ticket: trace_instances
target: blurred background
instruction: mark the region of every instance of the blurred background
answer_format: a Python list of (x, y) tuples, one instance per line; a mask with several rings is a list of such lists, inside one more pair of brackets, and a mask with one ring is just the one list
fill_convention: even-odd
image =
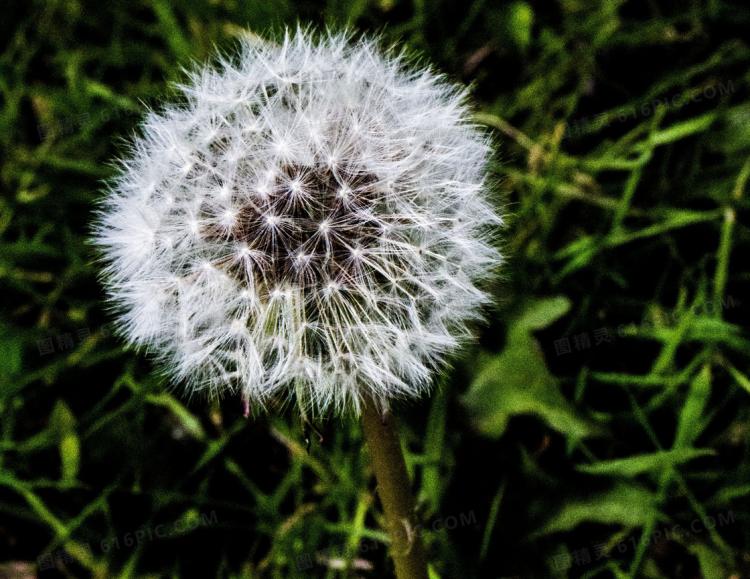
[(411, 48), (474, 92), (477, 122), (493, 133), (498, 148), (493, 164), (498, 203), (509, 215), (503, 241), (509, 260), (493, 290), (497, 300), (475, 346), (460, 354), (432, 397), (398, 409), (434, 577), (662, 577), (750, 577), (750, 341), (748, 315), (750, 276), (750, 6), (739, 0), (683, 1), (640, 0), (590, 1), (397, 0), (55, 1), (2, 2), (0, 40), (0, 577), (388, 577), (388, 558), (372, 481), (357, 421), (339, 418), (319, 425), (320, 437), (304, 430), (294, 412), (245, 420), (238, 399), (209, 404), (173, 396), (145, 356), (124, 350), (113, 336), (86, 236), (94, 206), (145, 109), (173, 96), (184, 69), (232, 47), (242, 33), (265, 35), (296, 22), (355, 26)]

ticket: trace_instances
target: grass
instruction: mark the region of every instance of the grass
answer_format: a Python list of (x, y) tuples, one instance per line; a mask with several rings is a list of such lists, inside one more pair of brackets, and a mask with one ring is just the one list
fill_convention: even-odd
[(750, 573), (750, 336), (748, 330), (750, 175), (750, 10), (739, 1), (471, 2), (381, 0), (374, 2), (91, 2), (67, 1), (17, 3), (5, 8), (0, 37), (0, 350), (0, 575), (21, 576), (378, 577), (387, 574), (387, 546), (358, 423), (340, 418), (319, 425), (323, 441), (307, 432), (292, 412), (245, 421), (237, 399), (209, 405), (173, 396), (144, 357), (123, 349), (111, 333), (86, 236), (92, 208), (146, 107), (172, 95), (184, 67), (208, 58), (216, 46), (227, 50), (244, 28), (260, 35), (300, 20), (374, 30), (421, 53), (455, 80), (473, 84), (477, 121), (495, 135), (497, 198), (510, 217), (503, 241), (510, 260), (494, 290), (498, 300), (475, 348), (461, 354), (433, 397), (400, 409), (409, 469), (413, 476), (434, 577), (739, 577)]

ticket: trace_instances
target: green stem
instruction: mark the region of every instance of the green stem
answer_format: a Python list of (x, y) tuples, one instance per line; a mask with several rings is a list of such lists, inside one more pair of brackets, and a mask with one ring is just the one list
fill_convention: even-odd
[(391, 555), (395, 564), (395, 574), (398, 579), (424, 579), (428, 578), (426, 559), (419, 526), (416, 520), (414, 504), (410, 488), (411, 486), (404, 459), (394, 417), (389, 414), (382, 414), (374, 403), (368, 402), (363, 409), (362, 422), (364, 435), (369, 451), (370, 459), (377, 483), (377, 490), (385, 517), (388, 532), (391, 539)]

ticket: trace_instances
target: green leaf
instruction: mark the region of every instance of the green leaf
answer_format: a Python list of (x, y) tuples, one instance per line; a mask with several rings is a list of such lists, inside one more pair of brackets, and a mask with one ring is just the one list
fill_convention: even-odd
[(19, 373), (22, 367), (22, 340), (2, 326), (0, 326), (0, 352), (3, 352), (0, 356), (0, 400), (15, 391), (13, 377)]
[(655, 132), (650, 136), (648, 144), (644, 143), (641, 147), (635, 146), (636, 150), (651, 146), (668, 144), (683, 139), (696, 133), (704, 132), (710, 127), (717, 117), (717, 113), (710, 112), (697, 117), (676, 123), (669, 127)]
[(75, 429), (76, 419), (72, 412), (63, 400), (58, 400), (55, 405), (50, 416), (50, 427), (55, 434), (60, 437)]
[(528, 348), (510, 348), (498, 356), (488, 365), (481, 369), (463, 400), (473, 419), (475, 427), (487, 436), (498, 437), (505, 431), (508, 421), (513, 415), (536, 414), (552, 428), (562, 433), (579, 438), (593, 435), (596, 431), (592, 424), (580, 416), (560, 392), (556, 380), (546, 368), (542, 355), (537, 346), (530, 344)]
[(734, 500), (750, 495), (750, 484), (744, 484), (740, 485), (732, 485), (719, 489), (713, 499), (713, 502), (719, 505), (728, 505)]
[(714, 550), (708, 545), (704, 543), (693, 543), (688, 546), (689, 551), (697, 558), (699, 563), (702, 577), (706, 579), (723, 579), (731, 576), (730, 570), (724, 565), (724, 557), (719, 553)]
[(420, 497), (434, 512), (439, 508), (442, 495), (450, 480), (446, 475), (445, 468), (446, 452), (445, 435), (448, 404), (446, 390), (441, 387), (433, 398), (426, 428), (424, 454), (427, 461), (422, 470)]
[(680, 448), (675, 450), (659, 451), (654, 453), (619, 459), (604, 461), (589, 465), (577, 466), (577, 470), (588, 474), (630, 477), (649, 472), (661, 472), (664, 468), (672, 467), (697, 457), (716, 454), (713, 450), (705, 449)]
[(559, 500), (563, 505), (555, 514), (551, 516), (539, 530), (533, 533), (534, 537), (565, 531), (569, 531), (583, 523), (597, 523), (613, 525), (619, 524), (628, 527), (640, 527), (648, 523), (651, 519), (660, 517), (657, 507), (656, 498), (652, 492), (640, 486), (625, 484), (620, 484), (605, 492), (594, 494), (585, 498), (575, 498), (563, 501)]
[(691, 382), (689, 391), (679, 416), (677, 430), (675, 436), (674, 448), (683, 448), (692, 445), (703, 429), (702, 416), (710, 395), (711, 387), (711, 375), (709, 366), (705, 365), (695, 379)]
[(170, 531), (176, 535), (184, 535), (199, 527), (202, 523), (201, 514), (197, 508), (190, 508), (183, 513), (170, 527)]
[(525, 51), (530, 46), (532, 35), (532, 29), (534, 21), (534, 12), (531, 6), (527, 2), (517, 1), (509, 5), (507, 10), (506, 25), (506, 30), (507, 34), (521, 51)]
[(61, 481), (64, 483), (73, 483), (76, 479), (78, 474), (80, 462), (80, 442), (78, 436), (74, 433), (69, 433), (63, 437), (60, 443), (61, 469)]
[(745, 102), (728, 109), (722, 118), (721, 127), (715, 133), (715, 137), (706, 142), (712, 149), (720, 151), (726, 154), (740, 153), (750, 148), (750, 131), (747, 130), (750, 125), (750, 103)]
[(574, 438), (583, 438), (594, 434), (599, 430), (593, 423), (581, 416), (559, 390), (558, 381), (547, 369), (542, 350), (530, 332), (548, 326), (568, 311), (570, 303), (564, 296), (547, 299), (536, 300), (526, 305), (510, 323), (506, 348), (500, 354), (483, 358), (478, 368), (476, 377), (462, 400), (469, 412), (477, 429), (488, 436), (499, 437), (505, 430), (509, 419), (514, 415), (533, 414), (545, 421), (551, 428)]
[(750, 379), (730, 364), (727, 364), (726, 367), (739, 386), (740, 386), (750, 394)]
[(571, 304), (569, 299), (563, 295), (550, 298), (544, 298), (531, 300), (522, 307), (520, 313), (511, 321), (510, 328), (511, 335), (521, 337), (530, 337), (528, 334), (532, 331), (546, 328), (563, 316), (570, 310)]
[(178, 419), (182, 427), (194, 437), (199, 440), (204, 440), (206, 436), (205, 432), (198, 418), (191, 413), (187, 408), (176, 399), (168, 393), (164, 392), (159, 394), (148, 394), (145, 399), (150, 403), (170, 410), (174, 416)]
[(68, 484), (75, 481), (78, 474), (80, 463), (80, 443), (79, 438), (76, 432), (76, 420), (74, 415), (65, 403), (61, 400), (56, 403), (50, 418), (50, 429), (54, 434), (58, 441), (61, 464), (61, 482)]

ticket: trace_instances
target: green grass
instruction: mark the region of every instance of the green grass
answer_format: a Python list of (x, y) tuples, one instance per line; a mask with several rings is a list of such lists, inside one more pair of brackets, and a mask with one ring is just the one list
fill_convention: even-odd
[(86, 235), (94, 205), (146, 107), (171, 96), (184, 68), (209, 57), (216, 46), (227, 51), (244, 28), (261, 35), (298, 21), (356, 26), (410, 46), (455, 79), (472, 85), (477, 105), (476, 120), (495, 135), (497, 202), (509, 214), (503, 242), (509, 261), (493, 289), (498, 300), (476, 346), (461, 354), (433, 397), (400, 409), (408, 464), (413, 474), (434, 577), (738, 577), (750, 574), (750, 323), (748, 318), (750, 231), (750, 10), (741, 1), (627, 2), (352, 1), (306, 2), (85, 2), (69, 0), (5, 6), (0, 32), (0, 519), (0, 575), (75, 576), (330, 577), (387, 575), (387, 545), (358, 424), (339, 418), (319, 425), (323, 440), (306, 431), (292, 412), (245, 421), (238, 399), (209, 405), (173, 396), (144, 356), (124, 350), (112, 334)]

